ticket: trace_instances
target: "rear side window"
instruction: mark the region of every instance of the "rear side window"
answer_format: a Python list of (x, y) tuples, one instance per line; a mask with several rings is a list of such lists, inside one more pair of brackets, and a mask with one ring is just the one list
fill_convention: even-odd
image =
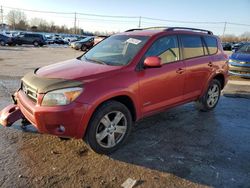
[(217, 39), (213, 37), (209, 36), (205, 36), (204, 39), (206, 44), (208, 48), (209, 54), (212, 55), (210, 54), (214, 54), (216, 53), (218, 48), (217, 43)]
[(183, 53), (184, 59), (192, 58), (202, 56), (204, 55), (204, 52), (201, 38), (200, 36), (192, 35), (180, 35), (181, 39), (183, 48)]
[(178, 61), (179, 59), (179, 54), (178, 41), (176, 36), (165, 36), (167, 37), (163, 37), (156, 40), (146, 53), (144, 57), (155, 56), (157, 56), (161, 58), (162, 62), (162, 64), (170, 63), (171, 62)]

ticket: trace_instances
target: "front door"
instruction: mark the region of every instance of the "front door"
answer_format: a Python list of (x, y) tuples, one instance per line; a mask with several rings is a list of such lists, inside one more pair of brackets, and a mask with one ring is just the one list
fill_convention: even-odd
[(185, 76), (185, 67), (184, 63), (180, 59), (178, 41), (176, 36), (165, 36), (156, 40), (148, 50), (144, 56), (143, 61), (146, 57), (153, 56), (159, 56), (162, 62), (162, 66), (158, 68), (146, 68), (138, 73), (139, 80), (140, 94), (141, 104), (143, 111), (143, 115), (149, 115), (166, 107), (177, 103), (183, 100), (183, 91)]

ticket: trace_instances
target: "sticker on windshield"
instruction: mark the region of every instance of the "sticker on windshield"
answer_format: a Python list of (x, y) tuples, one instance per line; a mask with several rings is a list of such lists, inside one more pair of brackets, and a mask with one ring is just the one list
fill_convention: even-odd
[(138, 44), (142, 41), (134, 38), (130, 38), (126, 40), (126, 42), (137, 45)]

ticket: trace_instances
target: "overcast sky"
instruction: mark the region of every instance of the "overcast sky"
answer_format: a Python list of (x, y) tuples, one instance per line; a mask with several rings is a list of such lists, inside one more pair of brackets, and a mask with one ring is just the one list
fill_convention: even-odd
[[(138, 18), (120, 18), (100, 17), (81, 15), (77, 15), (77, 25), (78, 25), (85, 30), (93, 31), (98, 30), (105, 31), (122, 31), (131, 28), (137, 28), (139, 24), (139, 16), (156, 18), (181, 21), (206, 22), (232, 22), (246, 24), (250, 25), (250, 0), (211, 0), (207, 1), (191, 0), (157, 0), (152, 1), (148, 0), (105, 0), (89, 0), (87, 1), (79, 0), (11, 0), (0, 0), (0, 5), (4, 6), (4, 15), (6, 15), (10, 9), (5, 7), (12, 7), (24, 9), (29, 9), (47, 11), (54, 11), (70, 13), (76, 12), (89, 14), (93, 14), (117, 16), (134, 16)], [(214, 31), (215, 34), (220, 35), (223, 33), (224, 24), (209, 24), (179, 23), (141, 19), (141, 27), (157, 26), (180, 26), (195, 27), (207, 29)], [(33, 17), (39, 17), (45, 19), (49, 22), (52, 21), (58, 25), (66, 25), (69, 27), (74, 27), (74, 14), (61, 14), (37, 13), (25, 11), (25, 13), (29, 19)], [(246, 31), (250, 31), (250, 26), (240, 26), (227, 24), (226, 34), (240, 34)]]

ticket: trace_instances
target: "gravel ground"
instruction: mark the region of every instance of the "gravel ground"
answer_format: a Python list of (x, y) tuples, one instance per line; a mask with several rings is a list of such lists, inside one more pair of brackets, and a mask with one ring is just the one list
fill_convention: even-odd
[[(208, 113), (197, 112), (192, 104), (181, 106), (143, 120), (136, 124), (126, 145), (110, 156), (99, 155), (91, 151), (82, 140), (61, 140), (53, 136), (39, 134), (34, 127), (30, 126), (25, 130), (20, 129), (20, 121), (16, 122), (11, 128), (0, 127), (0, 187), (119, 187), (128, 177), (137, 180), (136, 187), (204, 187), (208, 186), (219, 187), (249, 187), (250, 183), (250, 123), (250, 118), (247, 114), (250, 110), (250, 99), (222, 97), (216, 109)], [(11, 102), (9, 96), (19, 85), (19, 79), (27, 72), (34, 68), (79, 56), (82, 52), (66, 48), (46, 47), (42, 48), (24, 47), (0, 48), (0, 110)]]

